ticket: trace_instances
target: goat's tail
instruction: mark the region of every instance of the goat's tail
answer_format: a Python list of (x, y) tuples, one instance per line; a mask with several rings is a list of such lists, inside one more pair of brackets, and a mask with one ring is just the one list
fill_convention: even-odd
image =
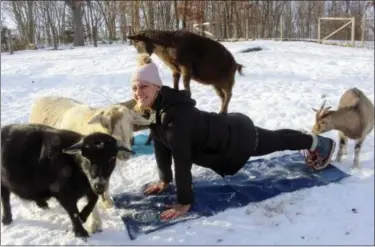
[(243, 76), (244, 74), (243, 75), (242, 70), (245, 66), (241, 64), (236, 64), (237, 66), (237, 70), (239, 73), (239, 74)]

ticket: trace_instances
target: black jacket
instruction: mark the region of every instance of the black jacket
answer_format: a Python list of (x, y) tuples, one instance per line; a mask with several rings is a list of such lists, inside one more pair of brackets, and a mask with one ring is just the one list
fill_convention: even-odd
[(173, 157), (175, 168), (175, 180), (177, 192), (177, 202), (184, 205), (193, 203), (192, 179), (191, 170), (193, 163), (211, 169), (222, 176), (234, 174), (243, 167), (250, 157), (256, 147), (257, 139), (255, 128), (251, 119), (244, 115), (239, 113), (229, 113), (225, 115), (207, 112), (199, 110), (195, 107), (196, 101), (187, 96), (186, 91), (182, 90), (180, 91), (164, 86), (160, 90), (151, 109), (156, 110), (156, 120), (155, 124), (151, 124), (150, 128), (153, 135), (155, 155), (161, 181), (169, 183), (173, 178), (171, 166)]

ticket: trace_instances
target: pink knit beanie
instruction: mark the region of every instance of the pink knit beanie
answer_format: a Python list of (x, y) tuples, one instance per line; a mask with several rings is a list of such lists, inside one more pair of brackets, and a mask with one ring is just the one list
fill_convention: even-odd
[(137, 81), (142, 82), (150, 83), (155, 85), (158, 86), (162, 86), (162, 81), (159, 74), (157, 66), (153, 63), (149, 55), (147, 54), (139, 54), (137, 58), (137, 64), (138, 66), (132, 76), (132, 78), (131, 82), (133, 83)]

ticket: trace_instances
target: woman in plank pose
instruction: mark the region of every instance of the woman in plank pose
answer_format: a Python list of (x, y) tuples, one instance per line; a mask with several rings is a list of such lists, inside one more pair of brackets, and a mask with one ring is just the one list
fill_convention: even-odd
[(138, 67), (132, 77), (132, 88), (133, 96), (139, 107), (150, 109), (154, 112), (154, 122), (149, 126), (154, 138), (154, 147), (157, 166), (159, 173), (159, 181), (147, 187), (143, 193), (148, 194), (162, 193), (172, 180), (172, 159), (174, 160), (175, 170), (175, 181), (177, 192), (177, 204), (171, 206), (161, 214), (161, 219), (172, 219), (187, 213), (194, 200), (193, 194), (191, 169), (193, 163), (211, 169), (222, 176), (233, 175), (239, 171), (252, 156), (259, 156), (269, 154), (273, 152), (287, 150), (304, 150), (308, 153), (306, 162), (316, 169), (323, 169), (328, 166), (335, 148), (335, 143), (332, 139), (291, 129), (269, 130), (254, 125), (252, 120), (244, 114), (238, 113), (219, 114), (202, 111), (195, 107), (196, 101), (188, 96), (184, 90), (179, 91), (163, 85), (157, 67), (146, 54), (141, 54), (138, 59)]

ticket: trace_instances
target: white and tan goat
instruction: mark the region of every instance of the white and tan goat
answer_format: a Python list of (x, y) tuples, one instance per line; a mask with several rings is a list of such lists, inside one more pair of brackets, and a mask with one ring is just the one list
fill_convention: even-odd
[[(127, 101), (118, 103), (119, 104), (124, 106), (131, 110), (132, 110), (139, 114), (148, 119), (151, 119), (151, 110), (147, 109), (143, 109), (139, 107), (134, 99), (132, 99)], [(135, 125), (133, 126), (134, 132), (145, 130), (148, 129), (148, 126)], [(145, 143), (145, 145), (150, 145), (152, 140), (152, 133), (150, 132), (148, 137)], [(134, 138), (133, 136), (131, 143), (134, 144)]]
[(339, 136), (339, 149), (337, 153), (336, 159), (339, 163), (343, 155), (347, 153), (347, 145), (348, 139), (356, 140), (355, 141), (354, 167), (359, 168), (359, 156), (362, 145), (366, 137), (372, 130), (374, 126), (374, 105), (362, 91), (357, 88), (352, 88), (342, 93), (337, 110), (330, 110), (332, 106), (325, 107), (326, 101), (323, 102), (319, 110), (312, 108), (316, 113), (315, 123), (312, 129), (312, 133), (319, 134), (333, 130), (338, 130)]
[[(66, 129), (78, 132), (83, 135), (87, 135), (94, 132), (100, 132), (108, 134), (119, 140), (122, 145), (131, 150), (131, 139), (133, 135), (133, 125), (149, 125), (150, 121), (124, 106), (118, 104), (114, 104), (101, 108), (96, 108), (89, 106), (70, 98), (57, 96), (44, 96), (35, 100), (31, 108), (31, 112), (29, 122), (34, 123), (42, 124), (61, 129)], [(90, 226), (92, 232), (101, 230), (101, 219), (96, 207), (95, 207), (92, 214), (89, 219), (91, 221)], [(113, 207), (113, 202), (109, 194), (108, 186), (104, 193), (100, 198), (101, 204), (106, 208)], [(123, 151), (118, 153), (117, 157), (121, 160), (126, 160), (130, 158), (129, 153)]]

